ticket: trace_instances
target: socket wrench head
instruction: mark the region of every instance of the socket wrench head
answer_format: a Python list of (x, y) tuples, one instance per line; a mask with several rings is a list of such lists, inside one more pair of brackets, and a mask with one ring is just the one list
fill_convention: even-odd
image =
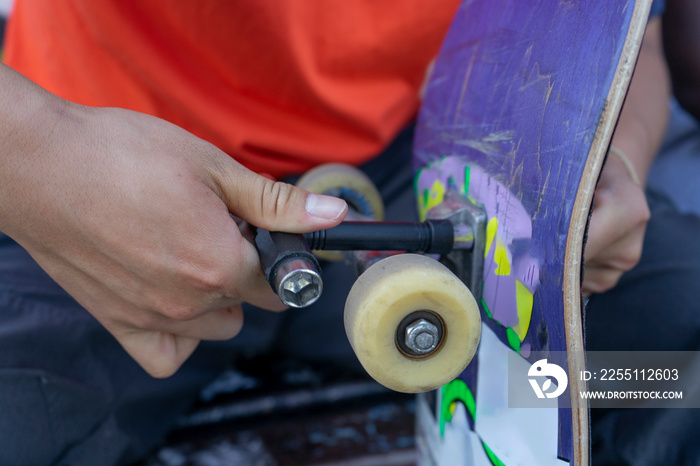
[(280, 266), (276, 274), (276, 287), (278, 296), (285, 305), (295, 308), (302, 308), (311, 305), (319, 299), (322, 293), (323, 283), (320, 275), (314, 266), (304, 259), (295, 258), (287, 261)]

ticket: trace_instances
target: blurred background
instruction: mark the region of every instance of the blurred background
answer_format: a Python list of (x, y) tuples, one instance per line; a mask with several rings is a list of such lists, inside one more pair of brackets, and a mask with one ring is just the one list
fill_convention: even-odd
[(12, 5), (13, 0), (0, 0), (0, 47), (2, 44), (2, 39), (4, 36), (5, 20), (8, 15)]

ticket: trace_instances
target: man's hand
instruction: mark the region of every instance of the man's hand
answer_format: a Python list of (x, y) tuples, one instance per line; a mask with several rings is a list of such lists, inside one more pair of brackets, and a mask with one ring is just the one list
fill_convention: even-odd
[[(266, 282), (254, 246), (243, 238), (231, 213), (262, 229), (303, 232), (332, 227), (341, 221), (348, 209), (342, 200), (316, 195), (254, 174), (210, 144), (163, 120), (126, 110), (89, 108), (68, 103), (21, 82), (18, 76), (10, 76), (10, 85), (20, 84), (20, 97), (9, 105), (26, 104), (26, 108), (12, 107), (15, 117), (0, 138), (0, 228), (27, 249), (40, 265), (118, 340), (127, 352), (152, 376), (165, 377), (173, 374), (194, 350), (200, 340), (226, 340), (238, 334), (242, 324), (241, 302), (245, 301), (270, 310), (279, 310), (283, 307)], [(34, 93), (47, 94), (36, 100)]]
[(594, 208), (589, 229), (588, 241), (585, 250), (586, 266), (582, 293), (587, 296), (593, 293), (601, 293), (613, 287), (619, 280), (623, 273), (634, 267), (638, 262), (641, 256), (644, 235), (650, 214), (643, 188), (631, 176), (622, 160), (615, 154), (611, 153), (601, 175), (596, 191)]

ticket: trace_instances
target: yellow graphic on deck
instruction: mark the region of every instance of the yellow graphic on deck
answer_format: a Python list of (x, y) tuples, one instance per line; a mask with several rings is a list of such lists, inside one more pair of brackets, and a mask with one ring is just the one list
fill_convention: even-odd
[[(508, 339), (511, 346), (516, 351), (520, 351), (520, 345), (524, 340), (527, 334), (531, 321), (533, 305), (533, 293), (518, 279), (513, 277), (515, 290), (504, 290), (505, 293), (515, 293), (514, 301), (516, 308), (512, 310), (517, 314), (518, 321), (516, 325), (508, 328)], [(508, 249), (498, 233), (499, 221), (495, 216), (488, 221), (486, 231), (486, 244), (484, 256), (487, 261), (493, 248), (493, 253), (492, 260), (495, 266), (492, 272), (496, 277), (510, 277), (512, 270), (511, 264), (512, 260)]]
[(532, 315), (533, 303), (533, 295), (520, 280), (516, 280), (516, 297), (518, 317), (518, 324), (513, 327), (514, 330), (521, 342), (524, 340), (529, 328)]
[(497, 234), (498, 228), (498, 219), (494, 217), (490, 219), (487, 225), (485, 256), (487, 258), (494, 241), (495, 240), (496, 244), (494, 254), (494, 262), (496, 266), (494, 273), (499, 276), (508, 276), (511, 272), (511, 263), (508, 250), (506, 246)]
[(427, 212), (432, 208), (440, 204), (444, 200), (446, 188), (440, 180), (436, 180), (433, 184), (430, 189), (425, 189), (419, 206), (419, 216), (423, 222), (426, 218)]

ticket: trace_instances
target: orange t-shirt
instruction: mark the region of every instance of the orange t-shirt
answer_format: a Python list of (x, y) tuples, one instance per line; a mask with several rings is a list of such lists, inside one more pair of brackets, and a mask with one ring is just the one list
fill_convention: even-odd
[(460, 0), (58, 0), (16, 0), (6, 29), (5, 62), (50, 91), (72, 101), (91, 106), (111, 106), (127, 108), (164, 118), (211, 142), (253, 170), (280, 176), (304, 171), (317, 164), (329, 161), (359, 164), (378, 154), (415, 115), (419, 104), (418, 93), (428, 65), (437, 52)]

